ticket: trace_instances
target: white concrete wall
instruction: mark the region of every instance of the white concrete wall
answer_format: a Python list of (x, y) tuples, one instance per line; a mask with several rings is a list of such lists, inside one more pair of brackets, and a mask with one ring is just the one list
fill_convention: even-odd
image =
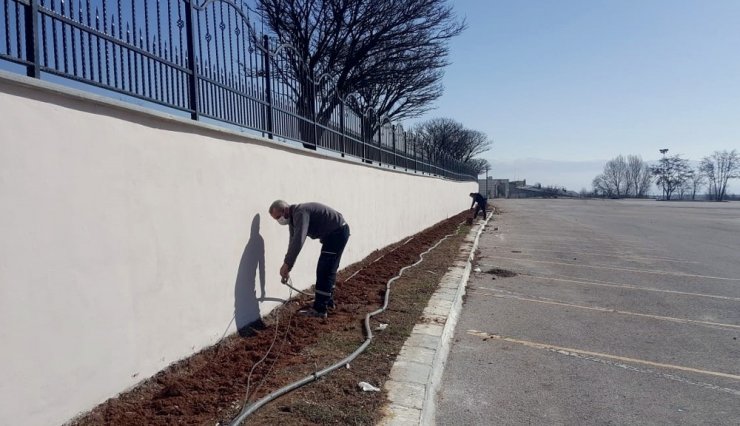
[[(468, 207), (468, 193), (476, 189), (476, 183), (458, 183), (388, 171), (283, 147), (276, 143), (247, 138), (191, 122), (140, 111), (47, 84), (0, 75), (0, 332), (0, 424), (44, 425), (61, 423), (205, 346), (215, 343), (224, 333), (236, 309), (240, 324), (267, 313), (276, 303), (260, 302), (260, 265), (264, 266), (267, 297), (286, 297), (287, 289), (279, 284), (278, 273), (287, 244), (287, 227), (278, 226), (266, 213), (271, 200), (282, 197), (290, 202), (321, 201), (341, 211), (348, 221), (353, 232), (342, 264), (356, 262), (372, 251), (414, 233)], [(294, 269), (294, 281), (302, 287), (311, 286), (319, 244), (309, 239)]]

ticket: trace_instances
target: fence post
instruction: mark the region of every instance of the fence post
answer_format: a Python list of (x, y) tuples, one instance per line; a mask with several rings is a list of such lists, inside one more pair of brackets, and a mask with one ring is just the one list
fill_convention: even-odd
[(37, 20), (39, 16), (38, 9), (38, 0), (29, 0), (29, 6), (26, 10), (25, 19), (25, 25), (26, 35), (25, 39), (26, 43), (26, 60), (32, 64), (27, 65), (27, 77), (40, 78), (39, 48), (38, 41)]
[(418, 140), (414, 139), (413, 146), (413, 150), (414, 166), (414, 170), (415, 174), (417, 173), (418, 169), (417, 160), (418, 162), (417, 153), (417, 141)]
[(317, 121), (318, 113), (317, 108), (316, 83), (314, 79), (314, 74), (311, 70), (312, 78), (312, 97), (311, 101), (312, 103), (311, 108), (313, 125), (313, 129), (314, 149), (319, 146), (319, 141)]
[(273, 134), (274, 130), (273, 125), (273, 110), (271, 84), (271, 72), (269, 40), (268, 35), (263, 35), (263, 46), (265, 82), (265, 98), (267, 106), (266, 107), (266, 125), (268, 137), (269, 139), (273, 139)]
[(419, 155), (419, 162), (421, 169), (421, 173), (422, 175), (425, 174), (426, 170), (425, 164), (425, 151), (426, 150), (422, 149)]
[(345, 132), (344, 113), (345, 115), (344, 106), (344, 102), (340, 101), (339, 105), (340, 111), (340, 122), (341, 144), (341, 156), (344, 157), (345, 155), (345, 138), (346, 140)]
[(404, 170), (408, 172), (408, 156), (409, 158), (408, 151), (408, 139), (407, 132), (404, 131), (403, 135), (404, 141)]
[(362, 161), (367, 163), (366, 158), (366, 121), (365, 114), (361, 114), (360, 120), (361, 122), (361, 130), (362, 152)]
[(391, 128), (392, 134), (392, 140), (393, 160), (393, 168), (396, 169), (397, 162), (396, 149), (396, 126), (392, 126)]
[[(382, 123), (378, 128), (378, 157), (379, 165), (382, 166), (383, 160), (383, 154), (384, 150), (382, 144), (382, 127), (383, 129)], [(374, 132), (373, 135), (374, 137)]]
[(199, 100), (199, 79), (197, 73), (197, 69), (195, 55), (195, 21), (193, 18), (194, 9), (193, 0), (188, 0), (185, 9), (186, 45), (188, 58), (189, 80), (188, 93), (191, 110), (191, 119), (198, 120), (199, 116), (198, 110)]

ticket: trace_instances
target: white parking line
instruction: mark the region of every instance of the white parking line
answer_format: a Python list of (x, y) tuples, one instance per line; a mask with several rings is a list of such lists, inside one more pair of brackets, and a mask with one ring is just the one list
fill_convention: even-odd
[(510, 238), (511, 234), (507, 235), (501, 234), (496, 235), (501, 242), (514, 243), (518, 244), (523, 243), (529, 243), (536, 244), (538, 247), (543, 246), (563, 246), (567, 248), (571, 248), (575, 247), (582, 248), (586, 248), (594, 246), (595, 243), (597, 248), (619, 249), (621, 250), (630, 249), (653, 252), (665, 252), (665, 249), (651, 248), (640, 246), (634, 246), (632, 247), (625, 245), (604, 244), (603, 242), (591, 241), (586, 240), (586, 243), (594, 243), (594, 244), (585, 244), (583, 239), (574, 238), (562, 242), (552, 241), (548, 241), (538, 238)]
[(626, 370), (661, 377), (670, 380), (701, 387), (707, 389), (728, 393), (736, 396), (740, 396), (740, 390), (722, 387), (713, 384), (691, 380), (677, 375), (634, 366), (616, 362), (606, 359), (552, 349), (548, 349), (548, 351), (606, 365), (620, 368)]
[(533, 348), (554, 351), (568, 355), (579, 355), (590, 356), (609, 359), (624, 362), (644, 365), (661, 368), (676, 370), (705, 375), (730, 379), (740, 381), (740, 375), (732, 374), (676, 365), (656, 362), (634, 358), (577, 349), (519, 339), (501, 336), (496, 334), (491, 334), (475, 330), (468, 330), (468, 334), (487, 339), (499, 340), (514, 343)]
[(633, 239), (627, 238), (616, 238), (612, 235), (606, 234), (597, 234), (590, 232), (582, 232), (582, 229), (562, 230), (562, 232), (555, 233), (530, 227), (518, 228), (514, 228), (503, 226), (499, 226), (499, 231), (493, 231), (502, 234), (514, 235), (525, 238), (530, 236), (559, 238), (563, 238), (581, 240), (587, 238), (593, 241), (608, 239), (613, 243), (634, 245), (633, 244), (643, 245), (645, 241), (638, 238)]
[(675, 259), (662, 257), (637, 255), (626, 252), (615, 252), (611, 253), (592, 251), (579, 251), (567, 249), (568, 250), (562, 249), (559, 250), (551, 249), (525, 248), (507, 247), (506, 250), (513, 251), (518, 251), (525, 255), (529, 251), (552, 252), (566, 254), (582, 254), (594, 256), (613, 257), (638, 260), (653, 261), (653, 260), (662, 261), (682, 263), (702, 263), (697, 261), (689, 261), (681, 259)]
[[(563, 306), (580, 309), (619, 314), (624, 315), (641, 317), (684, 324), (693, 324), (718, 328), (740, 329), (740, 325), (688, 319), (648, 314), (625, 311), (615, 309), (599, 307), (579, 305), (550, 299), (546, 300), (529, 298), (513, 295), (506, 295), (481, 292), (476, 292), (479, 294), (484, 294), (492, 297), (506, 299), (512, 299), (529, 302), (554, 305)], [(488, 289), (495, 291), (495, 289)]]
[(740, 302), (740, 298), (734, 297), (717, 295), (670, 290), (648, 287), (641, 287), (629, 284), (608, 282), (604, 281), (587, 281), (569, 278), (560, 278), (532, 275), (533, 274), (520, 273), (519, 275), (541, 280), (568, 282), (583, 285), (615, 288), (645, 291), (666, 293), (697, 297), (701, 297), (710, 298)]
[[(684, 273), (679, 272), (659, 271), (646, 270), (634, 268), (608, 266), (602, 265), (592, 265), (550, 261), (496, 256), (496, 259), (510, 260), (517, 262), (525, 262), (549, 264), (569, 266), (584, 268), (600, 269), (615, 270), (620, 271), (660, 275), (679, 276), (728, 281), (740, 281), (740, 278), (718, 277)], [(484, 265), (487, 266), (494, 266), (492, 265)]]

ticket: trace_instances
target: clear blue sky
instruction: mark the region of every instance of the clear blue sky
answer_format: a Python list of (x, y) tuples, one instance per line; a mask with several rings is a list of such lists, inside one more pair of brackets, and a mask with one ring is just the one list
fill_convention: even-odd
[(451, 43), (451, 63), (444, 76), (445, 94), (436, 103), (437, 109), (426, 114), (422, 119), (441, 116), (455, 118), (469, 127), (486, 132), (494, 141), (493, 150), (484, 156), (493, 162), (495, 177), (516, 177), (549, 184), (560, 184), (576, 190), (588, 186), (605, 161), (619, 154), (637, 154), (650, 161), (657, 159), (660, 147), (696, 161), (715, 150), (740, 149), (740, 0), (453, 0), (456, 13), (466, 18), (469, 28)]

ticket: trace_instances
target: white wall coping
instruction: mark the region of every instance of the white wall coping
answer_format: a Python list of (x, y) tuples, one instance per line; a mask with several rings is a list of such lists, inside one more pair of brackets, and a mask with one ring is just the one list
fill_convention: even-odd
[[(365, 163), (361, 158), (352, 156), (344, 156), (340, 153), (330, 154), (332, 151), (317, 147), (317, 152), (289, 145), (288, 143), (277, 140), (237, 131), (220, 126), (186, 118), (120, 100), (47, 81), (30, 77), (7, 71), (0, 70), (0, 83), (12, 84), (36, 90), (44, 90), (56, 95), (72, 100), (90, 102), (105, 106), (117, 110), (123, 110), (165, 121), (173, 122), (190, 128), (219, 134), (234, 142), (259, 145), (317, 158), (349, 163), (356, 165), (378, 169), (390, 172), (400, 173), (428, 178), (455, 181), (441, 176), (433, 175), (423, 172), (407, 170)], [(293, 143), (301, 144), (301, 142), (283, 138)]]

